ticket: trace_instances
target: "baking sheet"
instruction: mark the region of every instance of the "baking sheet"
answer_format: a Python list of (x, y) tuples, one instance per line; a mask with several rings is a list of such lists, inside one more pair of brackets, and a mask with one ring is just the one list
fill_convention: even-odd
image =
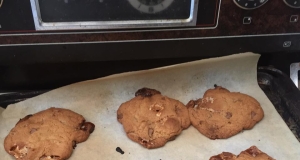
[[(2, 118), (0, 121), (0, 138), (2, 142), (4, 138), (19, 119), (25, 116), (48, 108), (53, 106), (70, 109), (81, 114), (89, 121), (93, 122), (96, 126), (95, 130), (86, 142), (77, 145), (70, 159), (75, 160), (90, 159), (88, 160), (107, 159), (122, 159), (135, 160), (139, 159), (168, 160), (192, 159), (207, 160), (213, 155), (226, 151), (237, 154), (253, 145), (255, 145), (262, 150), (278, 160), (295, 160), (300, 158), (300, 144), (283, 121), (271, 103), (257, 84), (257, 75), (256, 71), (259, 55), (250, 53), (245, 53), (225, 57), (209, 59), (182, 64), (150, 70), (120, 74), (111, 76), (104, 78), (74, 84), (60, 88), (22, 102), (8, 106), (6, 110), (2, 112)], [(120, 104), (134, 97), (135, 91), (143, 87), (147, 87), (154, 88), (161, 91), (165, 95), (179, 100), (186, 104), (189, 100), (201, 97), (207, 89), (212, 88), (214, 84), (220, 85), (227, 88), (232, 91), (242, 92), (251, 95), (259, 101), (265, 113), (265, 118), (251, 130), (245, 131), (228, 139), (222, 140), (211, 140), (202, 135), (192, 126), (185, 130), (173, 141), (167, 143), (164, 147), (150, 150), (144, 148), (138, 144), (128, 139), (121, 124), (117, 122), (116, 112)], [(13, 159), (4, 150), (1, 144), (0, 151), (0, 155), (6, 160)], [(122, 155), (114, 150), (119, 146), (126, 153)]]

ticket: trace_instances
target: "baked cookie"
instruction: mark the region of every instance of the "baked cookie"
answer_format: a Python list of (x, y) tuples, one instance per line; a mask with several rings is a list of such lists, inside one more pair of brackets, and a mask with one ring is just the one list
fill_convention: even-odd
[(236, 160), (237, 158), (237, 156), (229, 152), (222, 152), (221, 154), (214, 156), (213, 156), (208, 160)]
[(224, 88), (217, 86), (214, 87), (216, 88), (207, 90), (202, 98), (197, 100), (191, 100), (187, 105), (189, 111), (189, 115), (193, 126), (201, 133), (207, 137), (211, 139), (223, 139), (228, 138), (244, 130), (252, 129), (256, 123), (257, 123), (264, 117), (264, 113), (258, 101), (251, 97), (245, 94), (235, 92), (231, 92)]
[(94, 131), (94, 124), (85, 121), (84, 117), (72, 111), (67, 109), (53, 108), (49, 108), (49, 109), (36, 113), (32, 115), (28, 115), (20, 120), (10, 132), (4, 141), (4, 147), (7, 152), (12, 155), (17, 159), (22, 160), (63, 160), (67, 159), (71, 156), (73, 149), (75, 149), (77, 143), (80, 143), (86, 141), (91, 133)]
[(117, 112), (117, 117), (118, 121), (122, 124), (125, 131), (128, 137), (132, 140), (136, 142), (149, 149), (161, 147), (165, 145), (168, 141), (173, 140), (180, 134), (182, 130), (188, 128), (190, 125), (190, 121), (187, 108), (184, 104), (177, 100), (161, 95), (160, 92), (153, 89), (146, 88), (142, 88), (135, 93), (135, 97), (129, 101), (122, 103)]
[(274, 159), (265, 153), (259, 150), (256, 146), (253, 146), (248, 149), (244, 151), (243, 151), (237, 156), (233, 154), (228, 152), (224, 152), (218, 155), (212, 157), (208, 160), (276, 160)]
[(265, 153), (260, 150), (255, 146), (253, 146), (251, 147), (250, 148), (246, 150), (241, 152), (238, 156), (238, 160), (276, 160), (274, 159)]

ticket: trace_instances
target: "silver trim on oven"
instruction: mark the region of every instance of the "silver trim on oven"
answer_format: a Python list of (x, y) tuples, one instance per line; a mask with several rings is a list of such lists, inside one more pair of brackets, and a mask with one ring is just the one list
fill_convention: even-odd
[(33, 16), (35, 26), (36, 30), (73, 30), (96, 29), (108, 29), (141, 28), (155, 28), (172, 27), (195, 26), (196, 26), (198, 7), (198, 1), (200, 0), (191, 0), (190, 15), (188, 19), (165, 20), (141, 20), (119, 21), (98, 21), (76, 22), (55, 22), (53, 23), (43, 22), (41, 18), (41, 14), (38, 0), (30, 0)]
[(292, 81), (293, 81), (296, 86), (296, 87), (300, 87), (299, 86), (298, 71), (300, 71), (300, 63), (292, 63), (290, 66), (290, 77)]

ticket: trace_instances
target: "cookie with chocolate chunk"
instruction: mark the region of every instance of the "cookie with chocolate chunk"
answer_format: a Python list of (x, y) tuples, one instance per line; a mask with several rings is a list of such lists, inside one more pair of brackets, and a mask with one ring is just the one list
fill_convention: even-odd
[(122, 124), (125, 131), (128, 137), (132, 140), (140, 144), (145, 147), (150, 149), (164, 146), (168, 141), (173, 140), (181, 133), (181, 131), (189, 127), (190, 125), (190, 121), (187, 108), (184, 104), (177, 100), (162, 95), (159, 91), (152, 89), (146, 88), (142, 88), (136, 92), (134, 98), (122, 104), (119, 108), (117, 112), (117, 117), (118, 121)]
[(16, 159), (23, 160), (51, 160), (49, 159), (58, 160), (62, 160), (67, 159), (71, 156), (73, 149), (75, 149), (77, 143), (80, 143), (86, 141), (91, 133), (94, 131), (94, 124), (89, 122), (85, 122), (84, 117), (72, 111), (67, 109), (53, 108), (49, 108), (49, 109), (27, 116), (19, 120), (19, 121), (6, 137), (4, 141), (4, 147), (7, 153), (13, 155)]
[(238, 156), (237, 160), (276, 160), (274, 159), (265, 153), (260, 150), (255, 146), (253, 146), (251, 147), (250, 148), (246, 150), (241, 152)]
[(259, 150), (256, 146), (253, 146), (248, 149), (244, 151), (243, 151), (237, 156), (233, 154), (228, 152), (224, 152), (218, 155), (214, 156), (213, 156), (208, 160), (274, 160), (274, 159), (265, 153)]
[(235, 92), (231, 92), (224, 88), (217, 86), (214, 87), (216, 88), (207, 90), (202, 98), (197, 100), (191, 100), (187, 105), (192, 125), (201, 133), (207, 137), (211, 139), (224, 139), (228, 138), (237, 134), (243, 130), (248, 130), (253, 128), (255, 124), (259, 122), (264, 117), (264, 113), (258, 101), (252, 97), (248, 95), (240, 93)]
[(213, 156), (208, 160), (236, 160), (237, 158), (237, 156), (229, 152), (222, 152), (221, 154), (214, 156)]

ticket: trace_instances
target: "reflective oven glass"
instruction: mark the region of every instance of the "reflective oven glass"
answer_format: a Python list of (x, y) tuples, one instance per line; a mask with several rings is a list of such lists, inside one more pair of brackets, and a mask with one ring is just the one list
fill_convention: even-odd
[(191, 7), (191, 0), (38, 0), (39, 5), (40, 9), (41, 19), (44, 22), (71, 22), (94, 21), (114, 21), (137, 20), (162, 20), (187, 19), (190, 17)]

